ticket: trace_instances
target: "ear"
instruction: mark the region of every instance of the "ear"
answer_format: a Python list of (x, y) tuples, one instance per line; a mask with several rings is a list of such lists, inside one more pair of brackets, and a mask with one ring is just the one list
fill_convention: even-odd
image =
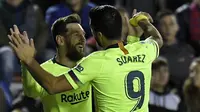
[(56, 37), (56, 41), (58, 45), (63, 46), (65, 43), (64, 37), (60, 35), (57, 35)]

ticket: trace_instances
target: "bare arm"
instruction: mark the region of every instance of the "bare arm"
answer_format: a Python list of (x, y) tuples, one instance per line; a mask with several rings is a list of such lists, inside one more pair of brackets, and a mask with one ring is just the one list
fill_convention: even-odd
[(144, 33), (152, 37), (149, 37), (154, 40), (158, 43), (159, 47), (160, 48), (161, 48), (163, 44), (163, 40), (161, 35), (157, 29), (148, 21), (150, 20), (142, 19), (144, 20), (140, 20), (138, 23), (139, 26), (143, 29)]
[(66, 91), (72, 89), (72, 87), (67, 80), (64, 75), (57, 77), (56, 77), (44, 70), (34, 58), (36, 51), (33, 39), (29, 40), (26, 32), (23, 33), (25, 34), (19, 34), (13, 33), (13, 35), (10, 35), (8, 36), (11, 41), (9, 43), (15, 52), (17, 56), (25, 65), (33, 77), (48, 93), (49, 94), (53, 94)]
[(34, 79), (50, 94), (54, 94), (66, 91), (73, 89), (73, 88), (66, 78), (64, 77), (66, 76), (62, 75), (58, 77), (56, 77), (51, 74), (43, 69), (35, 59), (32, 59), (32, 60), (28, 62), (29, 61), (25, 62), (27, 64), (25, 64), (27, 68), (30, 72)]

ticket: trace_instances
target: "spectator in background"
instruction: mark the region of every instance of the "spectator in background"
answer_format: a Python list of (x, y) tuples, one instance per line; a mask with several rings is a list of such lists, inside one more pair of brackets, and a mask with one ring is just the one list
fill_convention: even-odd
[(0, 88), (0, 100), (1, 104), (0, 108), (0, 112), (7, 112), (7, 107), (4, 93), (1, 87)]
[(199, 112), (200, 110), (200, 58), (196, 58), (198, 59), (195, 59), (192, 63), (190, 67), (190, 73), (188, 78), (185, 82), (184, 87), (184, 94), (185, 102), (187, 106), (187, 112)]
[(29, 35), (31, 35), (30, 37), (34, 38), (35, 40), (36, 48), (38, 52), (37, 55), (38, 59), (40, 59), (40, 55), (44, 55), (44, 50), (46, 45), (46, 41), (48, 33), (47, 25), (46, 25), (39, 8), (37, 5), (33, 5), (29, 0), (2, 0), (0, 3), (0, 35), (0, 74), (3, 80), (8, 82), (9, 85), (12, 80), (12, 76), (15, 72), (19, 72), (20, 70), (19, 64), (17, 64), (17, 60), (12, 50), (8, 45), (9, 40), (8, 39), (7, 35), (10, 29), (14, 24), (18, 25), (20, 29), (24, 31), (25, 30), (29, 31)]
[(122, 36), (123, 40), (126, 40), (129, 32), (128, 33), (129, 29), (128, 31), (129, 19), (129, 15), (125, 8), (119, 7), (117, 8), (120, 13), (120, 14), (122, 17)]
[[(0, 81), (0, 104), (1, 102), (0, 108), (0, 112), (10, 112), (12, 104), (12, 99), (11, 92), (10, 92), (8, 84), (6, 82)], [(1, 111), (1, 109), (5, 110), (6, 111)]]
[(200, 9), (199, 11), (200, 5), (200, 0), (192, 0), (194, 1), (190, 4), (185, 4), (177, 9), (177, 14), (178, 22), (180, 27), (179, 36), (178, 34), (178, 39), (184, 42), (189, 42), (191, 46), (195, 49), (197, 57), (198, 56), (200, 55), (200, 18)]
[(166, 58), (167, 58), (169, 66), (170, 75), (170, 80), (178, 89), (182, 91), (182, 85), (187, 77), (188, 77), (189, 70), (189, 66), (194, 56), (194, 53), (192, 48), (187, 44), (179, 42), (176, 38), (176, 35), (179, 29), (175, 15), (171, 11), (167, 10), (163, 10), (157, 14), (158, 25), (158, 29), (159, 29), (164, 41), (164, 44), (160, 51), (160, 55)]
[[(49, 7), (46, 13), (46, 21), (48, 24), (50, 29), (54, 21), (61, 17), (67, 16), (73, 13), (78, 13), (81, 18), (81, 24), (83, 28), (86, 33), (86, 39), (87, 39), (93, 36), (92, 35), (90, 28), (89, 21), (89, 13), (90, 9), (94, 7), (95, 5), (90, 2), (87, 1), (89, 0), (65, 0), (59, 4)], [(54, 46), (53, 39), (48, 45), (50, 49), (55, 49), (55, 44)]]
[(186, 3), (190, 2), (192, 0), (155, 0), (161, 2), (160, 6), (161, 5), (162, 6), (161, 9), (169, 9), (174, 12), (177, 8)]
[(18, 25), (20, 30), (29, 32), (30, 37), (35, 39), (35, 41), (37, 52), (37, 57), (39, 58), (41, 55), (44, 56), (44, 53), (47, 41), (48, 33), (48, 28), (45, 22), (40, 9), (37, 5), (33, 4), (28, 0), (4, 0), (1, 2), (0, 13), (2, 15), (4, 15), (0, 17), (0, 25), (1, 41), (0, 45), (7, 45), (9, 41), (8, 40), (7, 35), (9, 31), (9, 30), (14, 24)]
[(149, 112), (178, 112), (179, 106), (180, 101), (181, 101), (180, 97), (176, 94), (174, 90), (168, 86), (169, 76), (169, 72), (167, 60), (164, 58), (160, 57), (154, 61), (152, 65), (152, 71), (151, 88), (150, 95), (149, 108)]

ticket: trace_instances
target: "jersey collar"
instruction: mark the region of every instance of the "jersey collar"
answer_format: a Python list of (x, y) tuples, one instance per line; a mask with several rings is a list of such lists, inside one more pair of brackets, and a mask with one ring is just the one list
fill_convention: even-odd
[(68, 67), (56, 61), (56, 54), (52, 59), (52, 61), (55, 65), (55, 63), (61, 66)]
[[(118, 43), (111, 45), (106, 48), (105, 50), (109, 49), (110, 48), (119, 48)], [(122, 43), (125, 45), (128, 43), (124, 42)]]

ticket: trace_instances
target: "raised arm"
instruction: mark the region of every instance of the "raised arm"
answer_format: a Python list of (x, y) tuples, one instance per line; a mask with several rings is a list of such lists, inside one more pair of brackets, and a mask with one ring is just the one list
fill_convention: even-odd
[(159, 48), (161, 48), (163, 44), (163, 40), (161, 35), (158, 31), (149, 21), (144, 19), (144, 20), (139, 21), (138, 24), (143, 30), (145, 34), (149, 35), (151, 39), (155, 40), (158, 44)]
[(33, 39), (30, 39), (30, 41), (26, 32), (25, 32), (22, 34), (19, 33), (19, 31), (15, 32), (12, 31), (12, 35), (8, 35), (9, 38), (11, 42), (9, 42), (10, 45), (13, 49), (17, 55), (17, 57), (22, 61), (20, 62), (24, 63), (28, 70), (36, 81), (49, 93), (47, 94), (53, 94), (66, 91), (72, 89), (72, 87), (64, 76), (62, 76), (56, 77), (44, 70), (34, 58), (36, 52), (34, 44)]
[(24, 62), (27, 68), (28, 69), (35, 80), (49, 93), (47, 94), (54, 94), (66, 91), (73, 89), (72, 87), (68, 81), (65, 77), (66, 76), (62, 75), (58, 77), (56, 77), (51, 74), (43, 69), (39, 64), (33, 57), (32, 59), (26, 60)]
[(138, 12), (140, 13), (136, 13), (135, 16), (134, 14), (130, 21), (130, 23), (134, 26), (140, 26), (144, 32), (145, 35), (148, 35), (149, 38), (149, 35), (151, 39), (155, 40), (158, 44), (159, 48), (161, 48), (163, 44), (163, 40), (161, 35), (158, 30), (154, 27), (155, 26), (150, 23), (154, 21), (153, 20), (152, 18), (148, 13), (144, 12)]

